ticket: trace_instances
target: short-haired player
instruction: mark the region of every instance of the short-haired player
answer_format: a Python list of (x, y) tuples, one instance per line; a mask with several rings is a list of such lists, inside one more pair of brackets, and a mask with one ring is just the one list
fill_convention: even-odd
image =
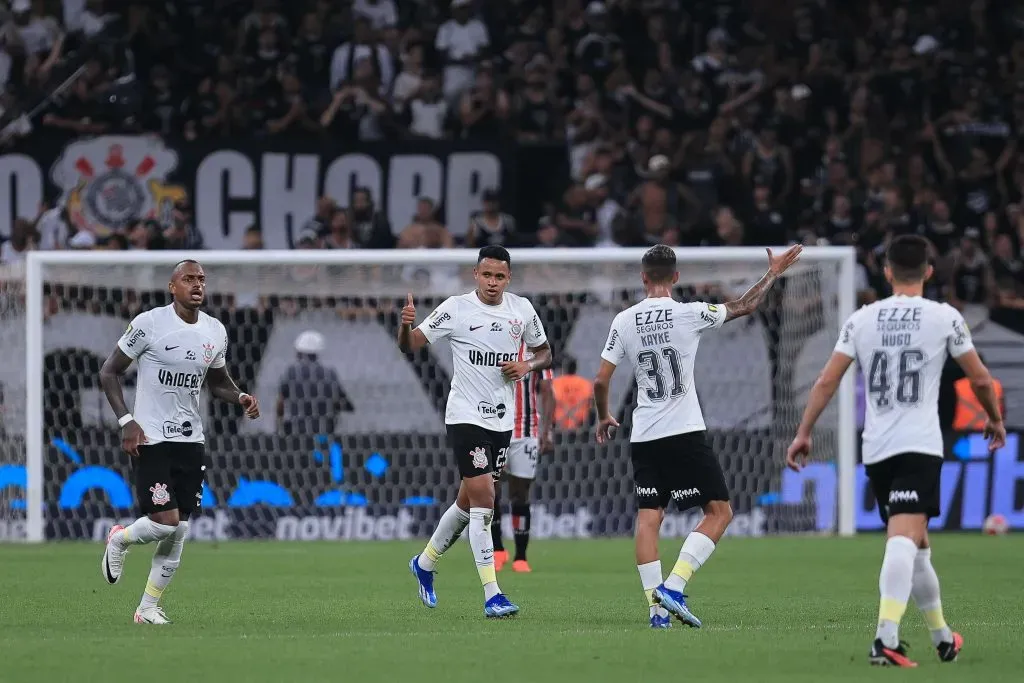
[(876, 634), (869, 655), (870, 664), (915, 667), (899, 637), (899, 626), (911, 596), (922, 613), (941, 661), (956, 661), (964, 639), (948, 627), (943, 614), (938, 577), (932, 565), (927, 520), (940, 514), (940, 479), (944, 445), (938, 415), (938, 395), (943, 366), (950, 355), (962, 367), (989, 419), (985, 431), (991, 451), (1004, 446), (1006, 433), (990, 373), (978, 356), (963, 316), (952, 306), (923, 298), (924, 285), (934, 272), (929, 262), (930, 244), (921, 237), (908, 235), (895, 238), (887, 249), (884, 271), (894, 295), (859, 309), (845, 322), (834, 351), (811, 390), (803, 417), (786, 457), (787, 466), (799, 471), (812, 451), (812, 428), (830, 401), (851, 363), (858, 361), (865, 380), (867, 399), (861, 456), (888, 535), (879, 579), (880, 601)]
[[(609, 407), (609, 384), (616, 368), (625, 363), (638, 384), (637, 408), (633, 411), (630, 450), (638, 509), (636, 528), (636, 563), (650, 611), (651, 628), (669, 628), (670, 614), (691, 627), (701, 627), (701, 621), (690, 611), (683, 591), (695, 571), (707, 562), (733, 517), (723, 470), (708, 443), (705, 424), (694, 384), (694, 364), (699, 343), (704, 331), (719, 329), (726, 321), (753, 313), (774, 283), (798, 258), (802, 248), (797, 244), (777, 258), (768, 249), (769, 271), (739, 299), (725, 304), (683, 303), (673, 300), (672, 291), (678, 280), (675, 252), (664, 244), (650, 248), (642, 258), (642, 279), (647, 298), (615, 316), (601, 358), (602, 362), (593, 386), (598, 413), (597, 442), (607, 442), (618, 424)], [(705, 517), (686, 538), (671, 574), (663, 581), (658, 545), (661, 524), (670, 502), (682, 510), (701, 506)]]
[[(410, 560), (410, 569), (417, 580), (420, 599), (428, 607), (436, 607), (437, 599), (433, 585), (436, 563), (467, 526), (470, 544), (484, 591), (484, 614), (488, 617), (509, 617), (520, 609), (501, 592), (496, 580), (491, 529), (495, 494), (495, 481), (503, 471), (512, 434), (514, 385), (529, 374), (550, 367), (551, 355), (544, 328), (530, 301), (506, 291), (511, 278), (511, 259), (507, 250), (496, 245), (481, 248), (474, 271), (475, 291), (448, 298), (414, 329), (416, 313), (411, 293), (402, 311), (397, 343), (403, 352), (412, 353), (443, 338), (449, 339), (453, 360), (453, 371), (445, 418), (449, 443), (458, 464), (461, 482), (456, 502), (445, 511), (424, 550)], [(524, 345), (529, 355), (519, 353)]]
[[(240, 391), (226, 368), (228, 337), (222, 322), (200, 311), (205, 299), (206, 275), (200, 263), (188, 259), (175, 265), (168, 287), (173, 303), (141, 313), (133, 320), (100, 370), (100, 383), (122, 429), (122, 447), (132, 458), (136, 501), (144, 515), (128, 526), (115, 525), (109, 532), (101, 564), (102, 575), (109, 584), (116, 584), (121, 578), (125, 556), (131, 546), (156, 542), (149, 579), (134, 617), (135, 623), (170, 624), (159, 601), (178, 568), (192, 513), (200, 506), (206, 469), (203, 426), (199, 398), (204, 383), (212, 396), (241, 406), (250, 420), (260, 416), (257, 398)], [(127, 408), (120, 380), (134, 361), (138, 368), (134, 413)]]

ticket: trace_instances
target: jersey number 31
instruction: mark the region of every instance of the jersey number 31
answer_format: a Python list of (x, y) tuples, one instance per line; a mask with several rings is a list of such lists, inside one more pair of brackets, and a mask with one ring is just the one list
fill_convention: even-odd
[[(653, 401), (661, 401), (670, 396), (677, 397), (685, 394), (686, 389), (683, 382), (681, 364), (676, 349), (670, 346), (660, 348), (660, 355), (654, 350), (644, 350), (637, 354), (637, 364), (645, 370), (653, 385), (646, 389), (648, 398)], [(664, 357), (667, 361), (671, 375), (671, 388), (666, 392), (666, 377), (664, 377), (660, 356)]]

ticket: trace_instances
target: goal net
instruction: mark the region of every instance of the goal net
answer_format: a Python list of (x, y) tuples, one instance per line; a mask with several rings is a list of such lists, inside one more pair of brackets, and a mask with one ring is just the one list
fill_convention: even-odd
[[(209, 464), (201, 512), (192, 528), (197, 539), (266, 538), (286, 540), (407, 538), (427, 535), (458, 487), (457, 468), (446, 447), (443, 416), (453, 361), (445, 341), (406, 357), (395, 345), (398, 316), (408, 291), (414, 294), (419, 321), (447, 296), (471, 290), (475, 251), (421, 251), (409, 252), (74, 252), (33, 254), (26, 267), (0, 271), (0, 497), (0, 539), (102, 539), (111, 522), (135, 517), (130, 461), (120, 448), (119, 430), (97, 380), (100, 367), (129, 322), (138, 312), (169, 303), (167, 284), (172, 265), (185, 255), (200, 258), (208, 273), (207, 312), (223, 321), (229, 333), (228, 367), (241, 386), (261, 399), (263, 417), (246, 421), (239, 408), (202, 398)], [(784, 471), (784, 449), (794, 434), (810, 386), (831, 352), (841, 323), (853, 308), (852, 252), (836, 248), (808, 248), (797, 266), (774, 289), (758, 313), (705, 336), (697, 357), (695, 382), (713, 445), (724, 467), (736, 510), (733, 533), (852, 532), (854, 476), (853, 392), (850, 386), (819, 421), (813, 465), (800, 475)], [(535, 493), (534, 536), (572, 537), (631, 534), (635, 507), (628, 455), (628, 426), (636, 388), (628, 373), (619, 371), (612, 382), (611, 403), (624, 428), (613, 443), (600, 447), (592, 441), (593, 411), (566, 406), (553, 455), (541, 457)], [(514, 251), (511, 290), (529, 297), (543, 319), (554, 353), (556, 378), (575, 360), (577, 375), (593, 378), (613, 315), (643, 297), (638, 268), (641, 250)], [(767, 268), (763, 249), (678, 249), (680, 281), (676, 297), (721, 302), (740, 296)], [(305, 331), (317, 331), (326, 342), (316, 361), (336, 374), (338, 385), (290, 386), (288, 370), (297, 360), (296, 341)], [(698, 522), (700, 512), (669, 513), (664, 534), (681, 537)], [(134, 397), (134, 366), (123, 381), (129, 407)]]

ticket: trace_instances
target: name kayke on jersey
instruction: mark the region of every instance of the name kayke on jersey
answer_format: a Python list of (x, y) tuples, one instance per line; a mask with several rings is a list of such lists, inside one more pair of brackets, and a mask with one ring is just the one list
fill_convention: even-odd
[(635, 313), (635, 326), (641, 342), (645, 346), (663, 345), (670, 342), (668, 332), (674, 326), (671, 309), (653, 309)]

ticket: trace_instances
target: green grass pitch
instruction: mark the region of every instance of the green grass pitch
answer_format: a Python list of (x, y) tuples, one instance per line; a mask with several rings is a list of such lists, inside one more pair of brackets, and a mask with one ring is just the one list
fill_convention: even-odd
[[(687, 680), (702, 683), (902, 680), (915, 681), (1020, 681), (1024, 644), (1024, 536), (936, 535), (934, 560), (941, 577), (947, 618), (965, 636), (966, 646), (958, 664), (939, 664), (917, 610), (911, 605), (902, 631), (921, 667), (903, 672), (872, 669), (865, 663), (876, 614), (878, 569), (883, 547), (882, 537), (726, 539), (689, 588), (692, 609), (706, 622), (703, 630), (649, 631), (630, 540), (538, 541), (531, 546), (532, 575), (501, 571), (498, 581), (523, 610), (514, 620), (490, 621), (482, 617), (482, 595), (467, 544), (460, 542), (440, 563), (437, 584), (440, 605), (433, 611), (420, 606), (406, 564), (420, 543), (244, 543), (187, 545), (180, 569), (163, 602), (175, 625), (160, 628), (134, 625), (131, 618), (150, 565), (150, 547), (132, 550), (121, 584), (107, 587), (99, 574), (100, 545), (0, 546), (0, 682), (238, 681), (242, 682), (399, 681), (459, 683)], [(662, 544), (664, 568), (668, 571), (678, 550), (678, 540)]]

